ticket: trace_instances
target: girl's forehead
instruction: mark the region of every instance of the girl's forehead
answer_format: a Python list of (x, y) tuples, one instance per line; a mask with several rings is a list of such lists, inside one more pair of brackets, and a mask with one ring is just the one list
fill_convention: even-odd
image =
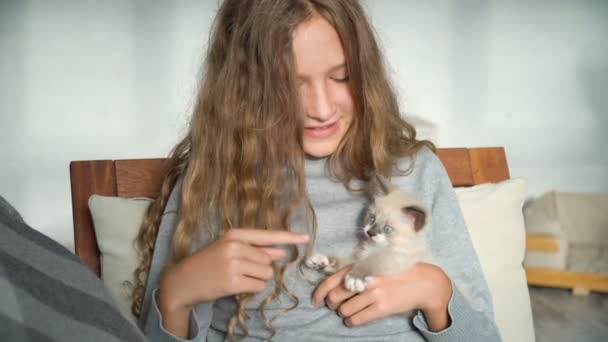
[(344, 52), (340, 38), (338, 34), (332, 25), (320, 16), (316, 16), (300, 24), (296, 29), (293, 36), (293, 51), (299, 79), (306, 80), (317, 75), (323, 75), (346, 69), (346, 64)]

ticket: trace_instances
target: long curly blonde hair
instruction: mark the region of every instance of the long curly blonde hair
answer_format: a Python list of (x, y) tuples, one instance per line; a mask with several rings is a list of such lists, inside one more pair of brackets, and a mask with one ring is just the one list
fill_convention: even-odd
[[(304, 154), (302, 146), (303, 112), (296, 85), (296, 73), (292, 48), (293, 32), (298, 25), (318, 15), (329, 22), (339, 34), (344, 49), (350, 86), (356, 109), (353, 122), (327, 164), (331, 174), (349, 189), (352, 180), (367, 181), (373, 171), (388, 176), (395, 170), (397, 158), (413, 155), (423, 144), (434, 148), (430, 142), (417, 140), (414, 128), (401, 118), (396, 97), (389, 81), (384, 63), (372, 29), (359, 2), (355, 0), (225, 0), (219, 8), (210, 38), (201, 84), (187, 135), (174, 149), (168, 159), (160, 195), (150, 207), (138, 235), (137, 242), (140, 254), (140, 264), (135, 272), (132, 311), (137, 317), (141, 312), (146, 282), (162, 212), (172, 189), (179, 177), (183, 177), (179, 217), (172, 241), (172, 263), (177, 263), (190, 255), (193, 241), (199, 227), (212, 227), (211, 217), (216, 218), (220, 234), (237, 227), (255, 227), (259, 229), (289, 228), (291, 216), (297, 206), (306, 205), (310, 214), (313, 239), (316, 232), (314, 213), (307, 195), (304, 171)], [(298, 301), (285, 286), (283, 278), (285, 272), (298, 258), (298, 251), (294, 247), (289, 261), (283, 265), (275, 265), (275, 290), (263, 301), (262, 308), (283, 293), (288, 294), (296, 306)], [(228, 326), (228, 340), (234, 335), (236, 325), (247, 336), (245, 307), (252, 294), (235, 295), (238, 308)], [(272, 321), (267, 319), (266, 326), (273, 335)]]

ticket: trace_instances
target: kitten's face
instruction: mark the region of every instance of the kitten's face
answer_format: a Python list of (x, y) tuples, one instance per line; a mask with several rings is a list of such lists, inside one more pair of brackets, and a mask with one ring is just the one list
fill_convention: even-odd
[(367, 240), (379, 244), (389, 244), (399, 240), (410, 239), (416, 237), (426, 224), (426, 211), (412, 199), (399, 191), (392, 191), (388, 195), (376, 196), (373, 204), (369, 207), (364, 220), (364, 232)]

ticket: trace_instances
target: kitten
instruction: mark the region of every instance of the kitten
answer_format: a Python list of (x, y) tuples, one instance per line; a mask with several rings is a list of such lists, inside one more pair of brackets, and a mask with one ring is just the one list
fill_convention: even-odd
[(376, 194), (366, 213), (364, 220), (364, 238), (359, 241), (352, 254), (347, 257), (328, 256), (317, 254), (306, 259), (305, 266), (329, 274), (333, 273), (346, 266), (352, 264), (352, 268), (346, 276), (344, 282), (345, 289), (355, 292), (363, 292), (372, 282), (374, 276), (386, 276), (404, 272), (416, 263), (429, 259), (425, 238), (425, 233), (429, 226), (426, 208), (409, 194), (402, 192), (388, 184), (378, 176), (376, 183)]

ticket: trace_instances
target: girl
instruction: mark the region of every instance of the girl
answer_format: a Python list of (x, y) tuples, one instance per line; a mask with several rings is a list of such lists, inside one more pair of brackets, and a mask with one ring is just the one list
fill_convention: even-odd
[[(396, 98), (390, 86), (380, 52), (364, 12), (357, 0), (225, 0), (219, 8), (209, 46), (204, 76), (187, 136), (176, 146), (169, 159), (160, 197), (151, 207), (137, 239), (143, 257), (136, 273), (133, 310), (151, 341), (223, 341), (239, 336), (247, 340), (306, 341), (499, 341), (493, 318), (491, 300), (449, 179), (429, 142), (416, 140), (415, 130), (401, 118)], [(342, 286), (347, 269), (341, 270), (315, 286), (297, 269), (304, 257), (313, 254), (348, 254), (356, 243), (358, 218), (365, 208), (369, 182), (375, 173), (390, 178), (394, 185), (417, 196), (431, 211), (430, 247), (438, 265), (420, 263), (398, 276), (377, 278), (367, 290), (356, 295)], [(466, 290), (468, 301), (458, 289)]]

